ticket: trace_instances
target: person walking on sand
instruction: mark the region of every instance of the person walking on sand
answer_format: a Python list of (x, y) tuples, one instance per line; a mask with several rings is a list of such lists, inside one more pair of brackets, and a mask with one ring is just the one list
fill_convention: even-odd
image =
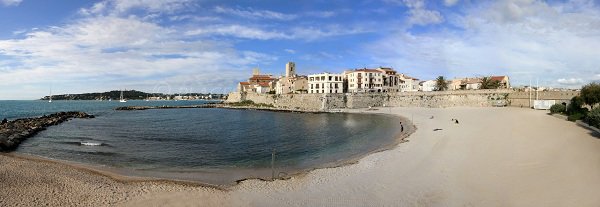
[(400, 124), (401, 132), (403, 132), (403, 125), (401, 121)]

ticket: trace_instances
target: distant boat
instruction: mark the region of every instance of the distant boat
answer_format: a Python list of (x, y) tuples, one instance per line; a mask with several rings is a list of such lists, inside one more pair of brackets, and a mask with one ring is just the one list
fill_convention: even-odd
[(52, 103), (52, 90), (50, 87), (50, 90), (49, 101), (47, 102)]
[(122, 103), (127, 102), (123, 97), (123, 92), (122, 90), (120, 94), (120, 98), (121, 99), (118, 101)]

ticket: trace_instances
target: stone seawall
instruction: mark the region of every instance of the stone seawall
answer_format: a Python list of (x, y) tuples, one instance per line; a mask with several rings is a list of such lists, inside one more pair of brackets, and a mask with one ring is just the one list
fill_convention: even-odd
[(507, 98), (512, 91), (510, 90), (479, 90), (475, 91), (452, 91), (430, 92), (408, 92), (388, 93), (322, 94), (277, 94), (235, 93), (230, 93), (226, 103), (238, 102), (246, 100), (250, 100), (256, 103), (271, 104), (277, 108), (296, 110), (317, 111), (327, 111), (332, 109), (353, 108), (362, 108), (386, 106), (419, 107), (444, 107), (465, 106), (488, 107), (492, 106), (509, 105)]

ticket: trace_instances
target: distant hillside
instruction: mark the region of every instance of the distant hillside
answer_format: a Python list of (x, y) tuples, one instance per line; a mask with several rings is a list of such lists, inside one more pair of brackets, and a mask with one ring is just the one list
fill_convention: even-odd
[[(152, 93), (153, 94), (140, 91), (132, 90), (127, 91), (123, 91), (123, 95), (126, 100), (142, 100), (147, 98), (157, 100), (177, 99), (184, 100), (207, 99), (211, 98), (214, 99), (220, 99), (225, 96), (222, 94), (213, 94), (191, 93), (172, 95), (174, 94)], [(52, 100), (108, 100), (110, 99), (115, 100), (119, 100), (121, 91), (110, 91), (108, 92), (91, 93), (75, 94), (70, 94), (52, 95)], [(49, 100), (49, 96), (45, 96), (39, 100)]]

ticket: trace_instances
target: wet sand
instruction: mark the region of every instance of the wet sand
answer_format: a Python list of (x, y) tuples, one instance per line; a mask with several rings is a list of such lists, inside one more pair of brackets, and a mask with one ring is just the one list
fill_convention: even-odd
[[(54, 163), (0, 155), (0, 206), (26, 205), (31, 206), (48, 205), (125, 206), (460, 206), (600, 206), (600, 198), (597, 194), (600, 186), (600, 137), (588, 130), (538, 111), (516, 108), (452, 108), (440, 109), (418, 108), (387, 108), (374, 111), (352, 110), (359, 113), (385, 113), (401, 115), (413, 120), (418, 130), (409, 137), (407, 142), (389, 150), (371, 154), (361, 159), (355, 164), (332, 168), (319, 169), (285, 180), (270, 181), (247, 180), (227, 189), (219, 189), (197, 185), (164, 181), (124, 181), (97, 174), (91, 171)], [(452, 118), (458, 119), (460, 124), (451, 123)]]

